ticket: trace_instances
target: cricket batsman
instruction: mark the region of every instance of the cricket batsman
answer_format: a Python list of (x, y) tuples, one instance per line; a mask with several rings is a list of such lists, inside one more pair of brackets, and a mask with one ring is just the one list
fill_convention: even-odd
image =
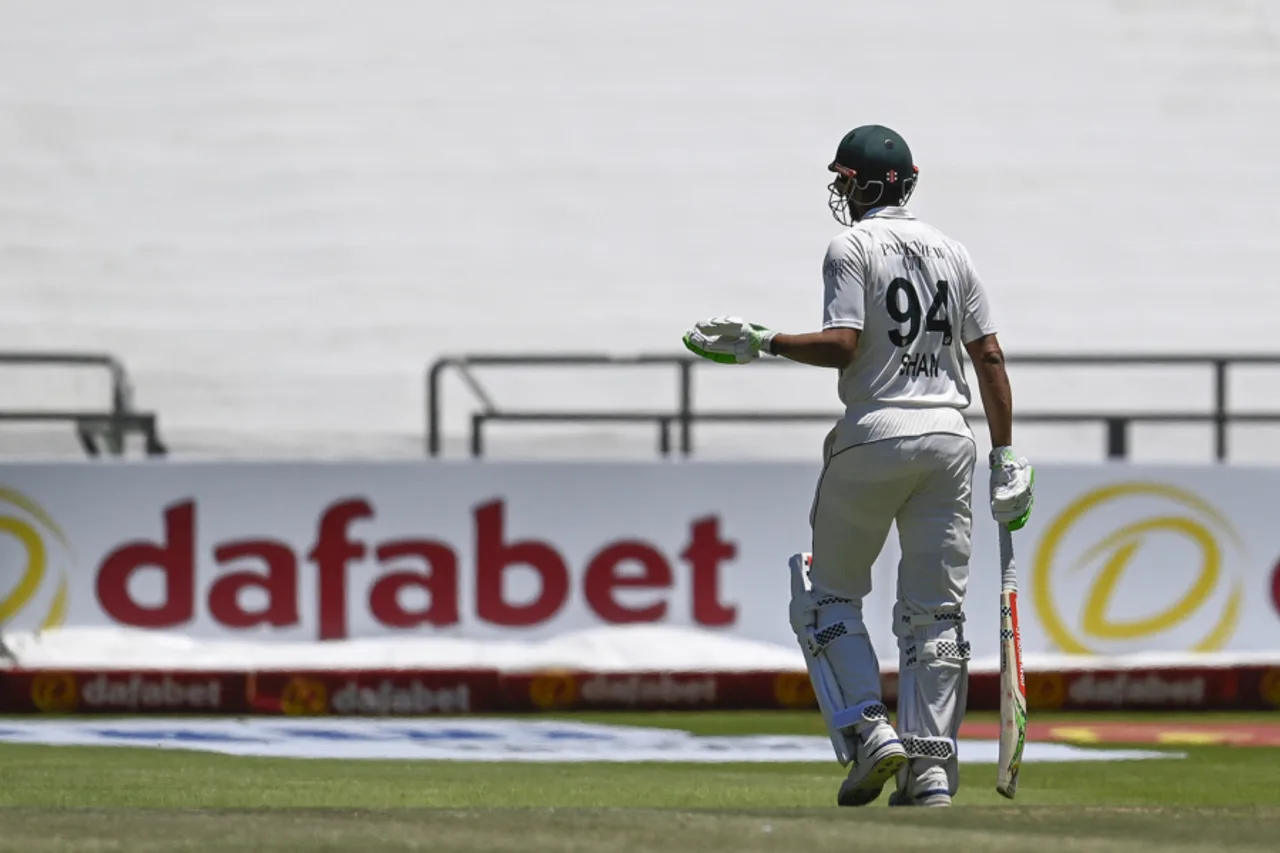
[[(962, 356), (966, 349), (974, 365), (990, 433), (990, 499), (993, 518), (1015, 530), (1025, 525), (1033, 505), (1034, 469), (1012, 449), (1012, 393), (987, 296), (966, 247), (916, 218), (905, 206), (919, 178), (907, 141), (888, 127), (869, 125), (845, 134), (831, 163), (830, 210), (845, 229), (830, 242), (823, 264), (823, 322), (821, 331), (788, 335), (730, 316), (701, 321), (683, 337), (686, 347), (701, 357), (728, 364), (749, 363), (764, 353), (838, 371), (838, 392), (846, 411), (823, 443), (823, 466), (811, 508), (812, 553), (793, 556), (790, 614), (838, 761), (851, 768), (837, 795), (839, 805), (862, 806), (876, 799), (891, 777), (897, 779), (890, 805), (949, 806), (959, 784), (956, 738), (966, 709), (969, 645), (964, 638), (964, 607), (971, 552), (971, 491), (977, 448), (963, 412), (972, 402)], [(896, 730), (881, 699), (879, 667), (864, 620), (863, 601), (871, 588), (871, 569), (895, 521), (901, 548), (893, 621), (899, 648), (899, 695)]]

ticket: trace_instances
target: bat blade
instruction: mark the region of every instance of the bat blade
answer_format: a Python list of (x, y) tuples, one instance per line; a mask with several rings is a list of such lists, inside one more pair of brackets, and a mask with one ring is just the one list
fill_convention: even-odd
[(1011, 532), (1002, 525), (1000, 531), (1002, 586), (1000, 597), (1000, 730), (996, 791), (1004, 797), (1013, 799), (1016, 794), (1026, 735), (1027, 708), (1018, 619), (1016, 569), (1013, 557)]

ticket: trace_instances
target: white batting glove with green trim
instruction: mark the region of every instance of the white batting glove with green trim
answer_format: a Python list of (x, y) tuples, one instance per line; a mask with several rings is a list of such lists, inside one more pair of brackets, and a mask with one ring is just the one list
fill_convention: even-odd
[(750, 324), (739, 318), (718, 316), (698, 323), (684, 335), (683, 342), (687, 349), (699, 356), (715, 362), (729, 364), (743, 364), (757, 359), (762, 351), (767, 351), (775, 332), (756, 324)]
[(991, 500), (992, 515), (997, 522), (1008, 526), (1011, 531), (1021, 529), (1028, 521), (1034, 502), (1034, 469), (1025, 458), (1016, 456), (1012, 448), (1007, 446), (994, 448), (989, 455)]

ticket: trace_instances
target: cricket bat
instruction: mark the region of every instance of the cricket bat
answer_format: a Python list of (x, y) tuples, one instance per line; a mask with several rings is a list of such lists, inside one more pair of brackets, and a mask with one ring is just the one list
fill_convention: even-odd
[(1002, 579), (1000, 598), (1000, 729), (996, 791), (1010, 800), (1015, 797), (1025, 741), (1027, 709), (1017, 605), (1017, 575), (1013, 551), (1012, 532), (1003, 523), (999, 527), (999, 545)]

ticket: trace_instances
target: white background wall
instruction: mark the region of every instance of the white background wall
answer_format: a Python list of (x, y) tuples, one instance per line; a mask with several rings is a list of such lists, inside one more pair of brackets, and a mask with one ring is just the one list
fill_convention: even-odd
[[(996, 300), (1007, 350), (1274, 350), (1274, 229), (1280, 192), (1280, 8), (1263, 0), (1008, 2), (757, 0), (358, 2), (327, 0), (2, 0), (0, 36), (0, 338), (4, 347), (94, 347), (118, 352), (135, 372), (141, 405), (157, 408), (177, 450), (420, 453), (424, 364), (441, 353), (474, 350), (676, 350), (682, 328), (708, 313), (736, 312), (790, 331), (813, 327), (819, 316), (819, 257), (837, 228), (825, 211), (826, 166), (842, 133), (858, 123), (883, 122), (907, 136), (923, 169), (915, 210), (968, 243)], [(1019, 405), (1207, 406), (1207, 384), (1129, 374), (1099, 388), (1082, 374), (1057, 383), (1029, 373), (1017, 386)], [(669, 382), (584, 373), (569, 384), (542, 377), (495, 380), (494, 393), (507, 405), (670, 405)], [(702, 382), (709, 404), (835, 409), (834, 379), (823, 371), (719, 373)], [(812, 456), (819, 428), (798, 431), (706, 430), (704, 449)], [(494, 432), (496, 452), (649, 450), (648, 429), (538, 443), (536, 433)], [(1094, 458), (1099, 431), (1023, 431), (1025, 448), (1044, 457)], [(1207, 432), (1165, 432), (1138, 442), (1139, 451), (1162, 458), (1206, 458)], [(1253, 379), (1232, 388), (1241, 405), (1264, 406), (1278, 385)], [(9, 399), (26, 403), (55, 386), (37, 379), (3, 386)], [(1266, 441), (1240, 439), (1241, 453), (1269, 456)], [(461, 430), (464, 397), (457, 395), (450, 425)]]

